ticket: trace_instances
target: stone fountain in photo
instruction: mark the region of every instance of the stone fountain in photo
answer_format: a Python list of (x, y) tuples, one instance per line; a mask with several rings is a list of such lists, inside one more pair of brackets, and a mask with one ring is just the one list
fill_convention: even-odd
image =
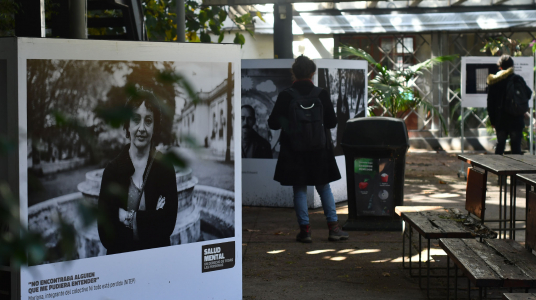
[[(173, 232), (170, 237), (171, 245), (175, 245), (189, 243), (198, 241), (201, 237), (201, 233), (200, 210), (196, 208), (192, 196), (194, 188), (198, 181), (192, 174), (192, 170), (189, 168), (176, 172), (176, 177), (178, 196), (178, 208), (176, 224)], [(92, 226), (88, 229), (84, 229), (79, 222), (75, 222), (75, 227), (79, 235), (79, 253), (81, 256), (87, 252), (91, 252), (88, 257), (97, 256), (95, 252), (100, 253), (104, 249), (99, 239), (97, 225)], [(104, 169), (100, 169), (86, 173), (86, 181), (82, 182), (78, 185), (78, 189), (83, 195), (85, 200), (90, 202), (96, 206), (99, 194), (101, 185), (102, 176)]]
[[(172, 245), (186, 244), (200, 241), (234, 237), (235, 223), (235, 193), (230, 191), (210, 186), (198, 185), (198, 180), (192, 173), (192, 169), (185, 169), (176, 173), (178, 210), (176, 224), (170, 239)], [(86, 172), (86, 180), (78, 184), (78, 192), (50, 199), (28, 207), (28, 229), (33, 232), (41, 234), (45, 240), (47, 248), (57, 250), (52, 252), (62, 253), (57, 244), (60, 236), (58, 217), (61, 217), (67, 224), (73, 224), (76, 231), (76, 242), (77, 252), (74, 259), (94, 257), (106, 255), (106, 250), (100, 242), (96, 222), (87, 227), (83, 225), (79, 210), (80, 204), (86, 203), (96, 205), (98, 201), (103, 169)], [(65, 260), (59, 256), (44, 262), (52, 262)]]

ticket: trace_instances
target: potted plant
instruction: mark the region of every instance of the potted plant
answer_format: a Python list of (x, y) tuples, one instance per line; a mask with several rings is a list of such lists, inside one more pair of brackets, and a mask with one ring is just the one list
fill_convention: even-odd
[(444, 118), (431, 103), (424, 100), (414, 88), (418, 76), (422, 74), (421, 70), (429, 68), (435, 64), (456, 59), (458, 55), (451, 55), (432, 58), (418, 64), (412, 66), (396, 69), (389, 69), (376, 61), (372, 56), (365, 51), (361, 49), (343, 45), (341, 54), (343, 58), (352, 59), (363, 59), (376, 68), (377, 72), (376, 77), (368, 82), (368, 90), (375, 101), (368, 107), (370, 115), (374, 115), (374, 110), (381, 107), (387, 110), (388, 114), (393, 117), (399, 117), (404, 112), (410, 109), (422, 108), (427, 112), (433, 112), (438, 116), (444, 131), (448, 133), (447, 124)]

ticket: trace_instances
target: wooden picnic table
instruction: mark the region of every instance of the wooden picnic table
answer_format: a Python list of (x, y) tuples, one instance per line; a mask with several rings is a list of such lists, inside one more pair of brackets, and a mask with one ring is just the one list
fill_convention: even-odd
[[(450, 260), (454, 261), (455, 269), (455, 293), (457, 293), (457, 268), (461, 269), (468, 279), (468, 299), (470, 299), (470, 281), (479, 289), (479, 299), (482, 299), (483, 288), (490, 287), (524, 288), (526, 293), (529, 288), (536, 288), (536, 256), (532, 254), (532, 250), (536, 248), (536, 195), (535, 191), (529, 191), (526, 196), (527, 206), (527, 212), (526, 241), (524, 246), (511, 239), (485, 239), (481, 241), (474, 239), (439, 239), (439, 245), (447, 254), (447, 270), (449, 270)], [(524, 177), (526, 181), (528, 176), (536, 180), (536, 175), (517, 175), (517, 177)], [(450, 278), (447, 271), (447, 290), (449, 290)]]
[[(499, 231), (499, 238), (506, 238), (506, 232), (510, 232), (510, 238), (515, 239), (515, 197), (516, 193), (515, 184), (515, 174), (527, 174), (536, 173), (536, 157), (528, 155), (525, 158), (524, 155), (484, 155), (462, 154), (457, 157), (463, 161), (486, 172), (490, 172), (499, 176), (499, 181), (500, 191), (499, 195), (500, 199), (499, 206), (499, 219), (495, 220), (486, 220), (489, 222), (499, 222), (499, 228), (492, 229)], [(507, 196), (508, 192), (507, 179), (510, 175), (510, 205), (508, 205)], [(509, 218), (507, 218), (508, 212), (508, 206), (510, 210)], [(507, 224), (509, 225), (507, 229)]]
[(536, 294), (532, 293), (504, 293), (502, 299), (505, 300), (536, 300)]

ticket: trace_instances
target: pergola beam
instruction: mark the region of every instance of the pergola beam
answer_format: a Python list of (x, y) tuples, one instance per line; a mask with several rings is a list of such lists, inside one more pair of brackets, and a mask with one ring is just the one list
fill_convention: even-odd
[(368, 8), (376, 8), (378, 1), (367, 1), (366, 6)]
[(449, 5), (452, 6), (456, 6), (460, 5), (468, 0), (449, 0)]
[(492, 5), (500, 5), (510, 0), (492, 0)]
[(410, 7), (416, 7), (424, 0), (412, 0), (414, 1), (410, 1), (409, 6)]
[[(326, 0), (275, 0), (277, 1), (271, 0), (202, 0), (204, 5), (244, 5), (267, 4), (274, 4), (294, 3), (326, 2)], [(367, 8), (376, 8), (376, 3), (372, 4), (372, 2), (379, 2), (376, 1), (357, 0), (357, 2), (367, 2)], [(356, 0), (339, 0), (336, 2), (356, 2)], [(406, 0), (392, 0), (395, 1), (408, 1)], [(375, 6), (368, 6), (369, 2), (370, 4)]]

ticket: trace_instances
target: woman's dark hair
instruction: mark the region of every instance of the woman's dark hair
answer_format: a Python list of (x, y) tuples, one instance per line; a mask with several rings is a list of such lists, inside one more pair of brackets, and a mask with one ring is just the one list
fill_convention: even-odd
[[(136, 92), (136, 95), (130, 97), (127, 101), (125, 105), (130, 111), (134, 111), (140, 107), (144, 102), (147, 109), (153, 112), (154, 120), (154, 131), (152, 139), (155, 145), (159, 142), (160, 136), (161, 118), (161, 114), (159, 102), (156, 96), (150, 91), (141, 90)], [(125, 122), (123, 127), (126, 131), (126, 137), (130, 139), (129, 125), (130, 127), (130, 119)]]
[(500, 57), (497, 63), (497, 64), (501, 69), (506, 70), (515, 65), (511, 56), (505, 54)]
[(305, 79), (309, 79), (312, 73), (313, 73), (317, 70), (316, 65), (312, 60), (307, 57), (303, 55), (300, 55), (300, 56), (296, 58), (294, 63), (292, 66), (292, 73), (295, 79), (298, 80)]

